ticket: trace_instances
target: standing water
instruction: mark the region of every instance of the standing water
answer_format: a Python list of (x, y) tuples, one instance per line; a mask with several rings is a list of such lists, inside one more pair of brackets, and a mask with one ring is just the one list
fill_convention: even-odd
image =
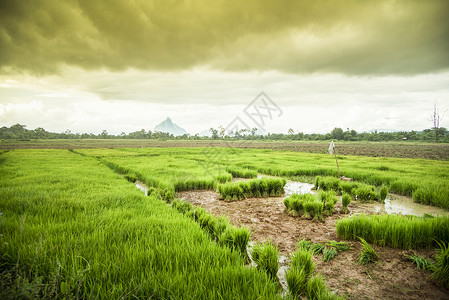
[(424, 216), (424, 214), (435, 216), (449, 216), (449, 211), (444, 210), (444, 209), (432, 206), (420, 204), (415, 202), (409, 197), (393, 194), (389, 194), (385, 200), (384, 208), (387, 214), (393, 214), (411, 215), (420, 216)]
[(143, 192), (144, 192), (145, 196), (149, 195), (148, 194), (148, 189), (149, 189), (144, 183), (140, 181), (136, 181), (135, 184), (135, 186)]

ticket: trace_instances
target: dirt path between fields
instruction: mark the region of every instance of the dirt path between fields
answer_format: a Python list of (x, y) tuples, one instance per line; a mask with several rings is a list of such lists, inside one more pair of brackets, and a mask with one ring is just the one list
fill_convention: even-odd
[[(380, 256), (380, 262), (366, 266), (359, 265), (358, 261), (362, 247), (358, 242), (352, 241), (353, 246), (351, 250), (339, 253), (334, 259), (328, 262), (322, 262), (322, 255), (314, 256), (316, 264), (316, 271), (322, 274), (327, 281), (327, 285), (334, 291), (341, 295), (345, 295), (350, 299), (449, 299), (449, 291), (437, 286), (430, 280), (428, 271), (417, 270), (416, 266), (404, 258), (406, 251), (385, 247), (373, 247)], [(283, 197), (263, 198), (250, 198), (242, 201), (226, 202), (218, 199), (218, 194), (212, 191), (187, 191), (178, 193), (177, 197), (195, 205), (199, 205), (215, 216), (226, 216), (233, 225), (239, 226), (243, 225), (249, 227), (252, 233), (251, 240), (261, 242), (271, 240), (278, 248), (283, 256), (293, 253), (299, 240), (305, 238), (315, 243), (336, 240), (335, 225), (336, 221), (345, 216), (338, 213), (326, 218), (324, 223), (316, 222), (291, 216), (284, 212)], [(380, 213), (376, 204), (363, 204), (353, 201), (349, 206), (350, 213)], [(432, 256), (434, 252), (425, 250), (415, 251), (421, 255), (428, 258)], [(337, 202), (336, 211), (340, 208), (341, 204)]]

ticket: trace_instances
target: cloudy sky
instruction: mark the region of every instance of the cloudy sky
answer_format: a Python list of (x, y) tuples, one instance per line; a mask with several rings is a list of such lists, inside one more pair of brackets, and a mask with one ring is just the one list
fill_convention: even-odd
[[(449, 0), (387, 0), (371, 1), (349, 0), (339, 1), (279, 0), (148, 0), (120, 1), (46, 0), (26, 1), (0, 0), (0, 127), (24, 123), (30, 130), (40, 126), (50, 131), (100, 132), (104, 129), (115, 134), (143, 129), (149, 130), (168, 117), (192, 134), (211, 127), (228, 126), (238, 117), (249, 127), (254, 127), (263, 120), (263, 129), (270, 132), (286, 132), (290, 128), (304, 132), (327, 132), (336, 127), (367, 131), (374, 129), (395, 130), (420, 130), (431, 127), (430, 115), (436, 100), (442, 113), (449, 108)], [(440, 124), (449, 128), (449, 115)], [(256, 98), (263, 91), (268, 98)]]

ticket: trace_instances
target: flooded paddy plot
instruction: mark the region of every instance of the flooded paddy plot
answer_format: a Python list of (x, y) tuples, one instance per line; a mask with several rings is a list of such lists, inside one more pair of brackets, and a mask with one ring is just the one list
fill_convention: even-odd
[[(315, 243), (325, 243), (331, 240), (337, 240), (335, 229), (336, 221), (347, 216), (339, 213), (326, 217), (324, 222), (317, 222), (288, 215), (282, 200), (293, 193), (307, 193), (314, 192), (312, 184), (292, 181), (288, 181), (285, 187), (285, 197), (255, 198), (250, 198), (239, 201), (229, 202), (219, 200), (218, 194), (211, 190), (177, 192), (177, 197), (195, 205), (199, 205), (215, 216), (225, 216), (236, 226), (244, 225), (251, 229), (251, 239), (255, 242), (261, 242), (272, 241), (278, 248), (281, 253), (280, 266), (278, 277), (285, 288), (284, 276), (289, 264), (289, 256), (295, 251), (298, 240), (305, 238)], [(317, 271), (323, 275), (327, 281), (327, 285), (335, 292), (359, 299), (387, 298), (404, 299), (449, 299), (449, 295), (445, 291), (435, 287), (426, 271), (419, 270), (404, 257), (404, 251), (387, 247), (374, 247), (382, 259), (373, 266), (363, 266), (357, 263), (362, 247), (358, 242), (350, 242), (352, 246), (350, 250), (340, 253), (332, 261), (324, 262), (319, 255), (314, 257)], [(351, 202), (349, 206), (350, 214), (418, 213), (422, 212), (438, 215), (448, 214), (444, 210), (415, 203), (409, 198), (390, 194), (386, 205), (375, 202), (363, 203), (356, 201)], [(433, 254), (432, 250), (418, 250), (423, 257), (429, 257)], [(337, 212), (341, 207), (341, 200), (336, 205)], [(413, 209), (406, 210), (410, 203), (414, 204)], [(394, 205), (393, 209), (389, 208)]]

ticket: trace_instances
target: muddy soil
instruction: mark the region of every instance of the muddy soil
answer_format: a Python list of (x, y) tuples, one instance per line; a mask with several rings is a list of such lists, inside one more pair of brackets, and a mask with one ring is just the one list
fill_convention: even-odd
[[(404, 253), (411, 254), (406, 251), (385, 247), (373, 247), (380, 256), (380, 261), (374, 264), (363, 266), (358, 263), (362, 247), (359, 242), (352, 241), (352, 249), (340, 253), (332, 260), (328, 262), (322, 262), (322, 255), (314, 256), (317, 272), (323, 275), (327, 282), (328, 287), (339, 294), (351, 299), (449, 299), (449, 291), (436, 285), (430, 280), (428, 271), (417, 270), (416, 266), (404, 258)], [(226, 216), (233, 225), (239, 226), (244, 225), (251, 229), (252, 241), (259, 242), (271, 240), (278, 248), (283, 256), (288, 256), (293, 253), (299, 240), (305, 238), (315, 243), (323, 243), (329, 240), (338, 240), (335, 231), (335, 224), (338, 219), (346, 217), (338, 213), (325, 218), (325, 222), (316, 222), (288, 215), (284, 210), (283, 197), (261, 198), (250, 198), (242, 201), (226, 202), (218, 199), (218, 194), (213, 191), (204, 191), (193, 191), (179, 192), (177, 197), (195, 205), (199, 205), (215, 216)], [(378, 204), (364, 204), (354, 201), (348, 207), (351, 213), (363, 213), (370, 214), (383, 212), (378, 210)], [(420, 250), (415, 252), (427, 258), (432, 256), (435, 252), (427, 250)], [(335, 210), (339, 211), (341, 204), (337, 203)]]

